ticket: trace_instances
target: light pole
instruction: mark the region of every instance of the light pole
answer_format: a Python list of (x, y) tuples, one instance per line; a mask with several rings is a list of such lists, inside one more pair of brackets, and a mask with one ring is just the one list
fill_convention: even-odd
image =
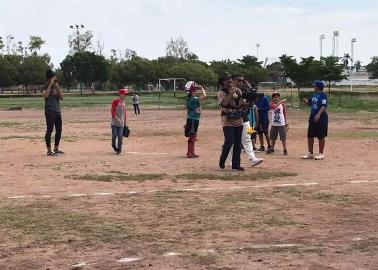
[(340, 32), (338, 31), (334, 31), (333, 34), (332, 51), (332, 56), (334, 56), (338, 57), (338, 39)]
[(324, 33), (323, 35), (322, 33), (319, 37), (320, 47), (320, 60), (322, 57), (322, 43), (324, 42), (322, 42), (325, 37)]
[[(77, 47), (77, 51), (80, 52), (80, 34), (79, 29), (83, 29), (84, 27), (84, 25), (80, 24), (82, 25), (75, 24), (77, 25), (70, 25), (71, 30), (72, 29), (76, 29), (76, 37)], [(80, 81), (80, 92), (81, 96), (83, 92), (83, 85), (81, 79)]]
[(352, 71), (354, 59), (354, 43), (357, 41), (356, 38), (352, 38), (351, 41), (351, 57), (350, 74), (350, 86), (351, 92), (353, 91), (353, 87), (352, 78), (351, 79), (352, 75)]
[(256, 44), (257, 56), (257, 60), (259, 57), (259, 53), (260, 43), (258, 43)]

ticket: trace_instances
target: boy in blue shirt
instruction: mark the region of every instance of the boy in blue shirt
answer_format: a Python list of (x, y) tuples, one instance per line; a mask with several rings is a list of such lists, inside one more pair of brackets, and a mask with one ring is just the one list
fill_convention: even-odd
[[(326, 109), (327, 109), (327, 95), (323, 92), (324, 84), (322, 81), (318, 81), (313, 82), (315, 93), (307, 99), (305, 98), (304, 100), (307, 105), (311, 107), (311, 111), (309, 119), (308, 134), (307, 132), (308, 142), (308, 153), (301, 158), (305, 159), (313, 159), (320, 160), (324, 159), (325, 137), (327, 136), (328, 128), (328, 117)], [(314, 137), (317, 137), (319, 142), (319, 155), (314, 157), (313, 151), (314, 141)]]
[(255, 103), (258, 109), (258, 113), (259, 117), (257, 118), (259, 119), (257, 129), (257, 133), (259, 137), (260, 144), (261, 148), (256, 151), (260, 152), (264, 152), (266, 150), (264, 146), (264, 134), (268, 145), (267, 151), (269, 151), (271, 148), (269, 133), (269, 118), (268, 114), (270, 109), (270, 101), (268, 97), (266, 96), (262, 96), (257, 99)]

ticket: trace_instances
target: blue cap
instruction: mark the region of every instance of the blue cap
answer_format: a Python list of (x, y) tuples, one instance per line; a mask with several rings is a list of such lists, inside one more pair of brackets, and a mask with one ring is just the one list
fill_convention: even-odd
[(317, 80), (315, 82), (314, 80), (313, 86), (317, 87), (315, 88), (323, 89), (324, 87), (325, 86), (323, 81)]

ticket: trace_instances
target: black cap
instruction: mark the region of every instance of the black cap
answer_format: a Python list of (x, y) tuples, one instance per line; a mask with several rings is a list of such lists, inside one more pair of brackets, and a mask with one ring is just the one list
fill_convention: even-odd
[(52, 77), (56, 76), (56, 74), (50, 69), (46, 71), (46, 79), (50, 80)]
[(232, 75), (228, 72), (223, 72), (223, 74), (222, 72), (220, 76), (219, 74), (219, 81), (218, 79), (219, 84), (222, 84), (223, 86), (223, 81), (227, 79), (232, 78)]

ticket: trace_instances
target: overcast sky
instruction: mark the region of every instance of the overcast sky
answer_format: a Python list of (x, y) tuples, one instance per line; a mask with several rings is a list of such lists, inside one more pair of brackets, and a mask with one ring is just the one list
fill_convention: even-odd
[(323, 56), (331, 55), (332, 46), (332, 32), (336, 30), (340, 31), (339, 44), (339, 55), (350, 52), (350, 40), (356, 37), (355, 52), (355, 59), (367, 64), (372, 56), (378, 56), (378, 0), (227, 0), (79, 0), (0, 0), (0, 36), (12, 35), (26, 44), (30, 35), (41, 36), (46, 42), (42, 51), (49, 53), (56, 68), (68, 52), (68, 36), (73, 33), (69, 26), (73, 24), (83, 24), (86, 30), (92, 30), (95, 35), (94, 41), (101, 37), (105, 44), (105, 54), (109, 57), (111, 49), (133, 49), (141, 56), (152, 59), (165, 55), (166, 44), (171, 37), (175, 38), (181, 35), (189, 44), (189, 49), (205, 61), (228, 59), (235, 60), (246, 54), (256, 55), (256, 43), (260, 43), (259, 58), (263, 61), (267, 56), (270, 62), (276, 60), (284, 53), (298, 57), (303, 56), (319, 56), (319, 34), (326, 34), (323, 44)]

